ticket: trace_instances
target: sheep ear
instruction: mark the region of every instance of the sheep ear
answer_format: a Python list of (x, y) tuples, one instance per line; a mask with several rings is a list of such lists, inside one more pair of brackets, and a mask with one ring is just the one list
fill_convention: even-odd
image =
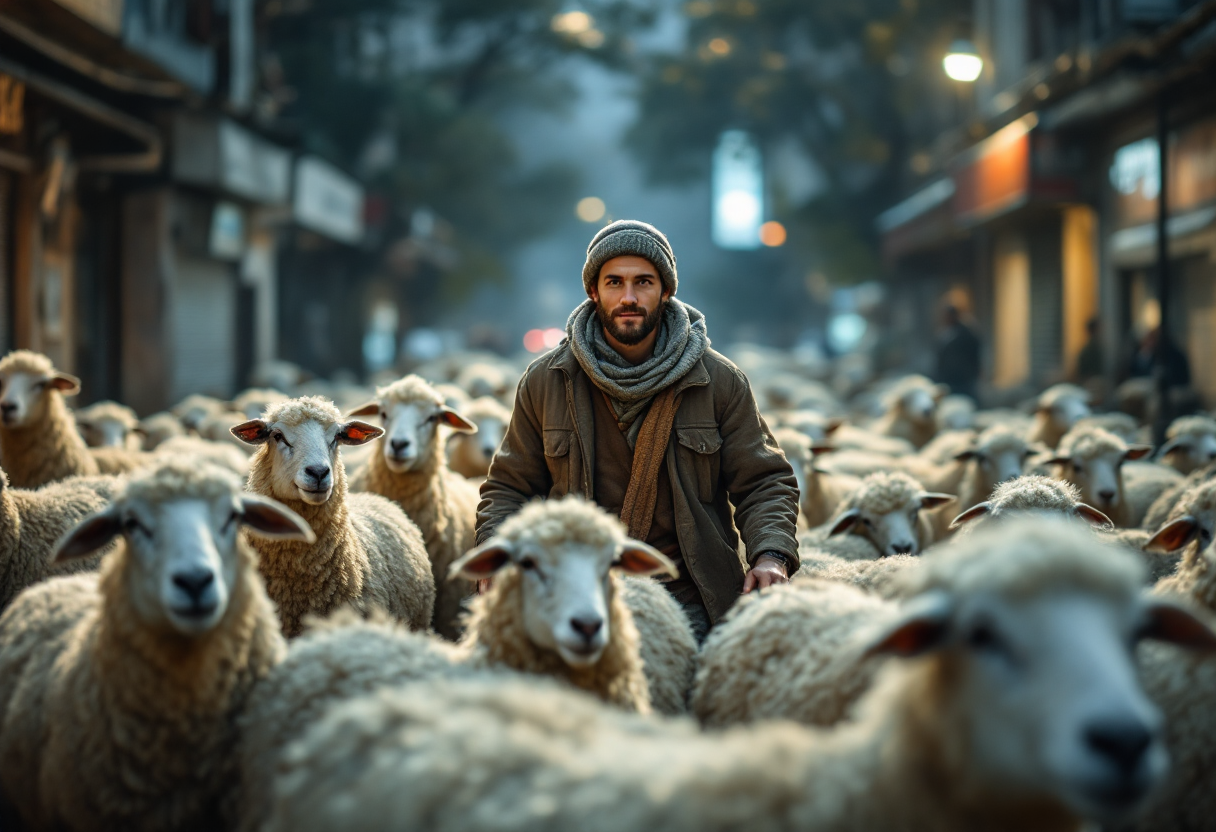
[(1192, 649), (1201, 649), (1207, 651), (1216, 650), (1216, 635), (1207, 624), (1184, 608), (1156, 597), (1149, 596), (1145, 599), (1147, 616), (1146, 624), (1140, 632), (1142, 637), (1165, 642)]
[(260, 536), (272, 539), (301, 541), (310, 544), (315, 542), (315, 534), (309, 526), (299, 515), (277, 502), (265, 497), (247, 494), (241, 497), (242, 524)]
[(347, 423), (340, 428), (336, 437), (340, 444), (352, 446), (362, 445), (384, 434), (384, 429), (356, 420)]
[(1180, 439), (1177, 437), (1170, 439), (1159, 448), (1156, 455), (1157, 458), (1162, 458), (1168, 455), (1177, 449), (1180, 444)]
[(978, 455), (977, 449), (972, 448), (960, 452), (954, 455), (953, 460), (960, 462), (966, 462), (976, 458)]
[(846, 423), (846, 419), (839, 417), (835, 417), (828, 420), (825, 424), (824, 429), (825, 435), (830, 436)]
[(829, 537), (845, 533), (852, 529), (861, 520), (861, 512), (857, 509), (850, 509), (838, 517), (831, 529), (829, 533)]
[(450, 566), (448, 579), (460, 577), (470, 580), (479, 580), (488, 578), (496, 573), (511, 561), (511, 551), (499, 540), (492, 540), (470, 551)]
[(48, 380), (48, 386), (59, 391), (66, 396), (70, 396), (78, 394), (81, 389), (81, 383), (79, 378), (70, 374), (59, 372), (51, 376)]
[(648, 545), (635, 540), (631, 540), (622, 544), (618, 549), (613, 566), (626, 573), (639, 576), (648, 576), (662, 573), (674, 578), (678, 578), (678, 569), (668, 557)]
[(977, 504), (971, 508), (955, 517), (949, 525), (949, 530), (955, 531), (970, 522), (990, 512), (991, 508), (991, 504), (985, 501)]
[(1125, 454), (1123, 459), (1130, 460), (1138, 460), (1149, 456), (1153, 451), (1152, 445), (1131, 445)]
[(920, 504), (922, 509), (930, 510), (938, 508), (958, 499), (953, 495), (942, 493), (922, 493), (920, 497)]
[(380, 414), (381, 408), (378, 401), (373, 400), (358, 407), (347, 414), (348, 418), (363, 416), (375, 416)]
[(1073, 510), (1074, 515), (1092, 525), (1101, 529), (1114, 529), (1114, 522), (1104, 513), (1097, 509), (1085, 503), (1078, 503)]
[(904, 606), (898, 619), (882, 631), (865, 651), (865, 657), (883, 654), (909, 658), (926, 653), (941, 645), (948, 635), (955, 605), (949, 594), (940, 590), (926, 593), (909, 600)]
[(121, 522), (117, 508), (111, 506), (104, 510), (86, 517), (58, 541), (51, 555), (51, 563), (62, 563), (87, 556), (106, 545), (121, 532)]
[(1165, 554), (1176, 551), (1186, 546), (1198, 535), (1200, 528), (1198, 521), (1195, 517), (1188, 515), (1169, 522), (1157, 531), (1144, 546), (1144, 551), (1159, 554)]
[(833, 445), (812, 445), (811, 450), (813, 455), (818, 455), (830, 453), (836, 451), (837, 447)]
[(148, 433), (146, 428), (141, 425), (137, 425), (132, 428), (132, 432), (137, 435), (143, 438), (148, 438)]
[(1064, 466), (1072, 464), (1072, 460), (1071, 456), (1063, 455), (1057, 455), (1043, 462), (1044, 465), (1060, 465)]
[(259, 419), (253, 419), (231, 427), (230, 431), (235, 437), (248, 444), (256, 445), (264, 444), (269, 438), (270, 432), (266, 423)]
[(453, 409), (444, 405), (439, 414), (440, 421), (458, 431), (473, 434), (477, 433), (478, 429), (476, 425), (470, 422)]

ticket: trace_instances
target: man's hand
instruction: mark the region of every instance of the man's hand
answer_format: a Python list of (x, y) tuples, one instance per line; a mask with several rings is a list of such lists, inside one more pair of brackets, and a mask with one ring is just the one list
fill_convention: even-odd
[(761, 555), (756, 561), (754, 566), (746, 575), (742, 593), (746, 594), (755, 588), (763, 589), (775, 584), (781, 584), (789, 582), (785, 564), (767, 555)]

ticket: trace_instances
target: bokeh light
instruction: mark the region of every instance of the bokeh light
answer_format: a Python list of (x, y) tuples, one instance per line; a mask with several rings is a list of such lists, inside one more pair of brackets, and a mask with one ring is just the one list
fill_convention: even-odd
[(725, 56), (730, 54), (731, 48), (730, 42), (723, 38), (714, 38), (708, 42), (708, 47), (711, 52), (718, 56)]
[(577, 36), (587, 32), (592, 29), (594, 22), (592, 16), (582, 11), (571, 11), (554, 15), (551, 21), (551, 27), (554, 32), (568, 35)]
[(598, 49), (605, 43), (605, 36), (603, 32), (597, 29), (591, 29), (578, 35), (578, 41), (581, 46), (588, 49)]
[(760, 240), (765, 246), (772, 247), (778, 247), (784, 244), (787, 238), (787, 232), (785, 228), (781, 223), (774, 221), (770, 221), (761, 225), (760, 230)]
[(605, 216), (606, 208), (604, 201), (597, 197), (584, 197), (577, 203), (576, 210), (576, 214), (582, 221), (590, 223), (600, 221)]
[(526, 332), (523, 338), (523, 344), (525, 349), (531, 353), (538, 353), (544, 351), (544, 331), (539, 329), (533, 329)]
[(545, 349), (552, 349), (558, 346), (565, 336), (564, 330), (557, 328), (548, 328), (543, 331), (543, 344)]

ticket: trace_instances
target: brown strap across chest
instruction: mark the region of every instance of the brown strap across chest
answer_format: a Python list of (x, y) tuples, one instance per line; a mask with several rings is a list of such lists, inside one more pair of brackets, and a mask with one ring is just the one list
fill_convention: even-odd
[(627, 528), (629, 536), (635, 540), (646, 541), (652, 525), (658, 494), (659, 469), (665, 463), (665, 453), (681, 398), (675, 393), (674, 386), (670, 386), (655, 397), (644, 419), (635, 445), (629, 482), (621, 510), (620, 519)]

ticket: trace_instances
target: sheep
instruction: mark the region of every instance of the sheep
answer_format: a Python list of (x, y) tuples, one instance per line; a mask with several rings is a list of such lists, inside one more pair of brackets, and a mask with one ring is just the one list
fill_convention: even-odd
[(479, 361), (470, 363), (461, 369), (453, 381), (473, 399), (489, 396), (502, 401), (507, 401), (513, 392), (513, 385), (509, 374), (503, 367), (489, 362)]
[(213, 397), (200, 394), (191, 394), (172, 407), (171, 411), (189, 432), (196, 432), (202, 421), (209, 415), (226, 412), (228, 408), (227, 404), (223, 401)]
[[(688, 620), (668, 592), (656, 584), (652, 591), (613, 576), (612, 569), (643, 576), (663, 572), (674, 578), (678, 574), (672, 562), (648, 546), (628, 538), (619, 520), (575, 495), (556, 501), (533, 501), (503, 523), (493, 538), (452, 564), (451, 573), (473, 581), (494, 577), (490, 591), (472, 600), (461, 647), (480, 656), (480, 663), (557, 676), (610, 702), (641, 712), (650, 711), (652, 686), (664, 694), (656, 704), (664, 713), (683, 713), (696, 647)], [(646, 613), (635, 618), (631, 610), (642, 608)]]
[(832, 552), (831, 539), (839, 535), (849, 534), (862, 537), (873, 546), (878, 556), (918, 554), (935, 540), (935, 527), (927, 513), (956, 500), (952, 495), (926, 492), (920, 484), (906, 474), (873, 474), (864, 479), (860, 488), (843, 502), (843, 510), (830, 523), (820, 527), (818, 537), (812, 536), (812, 540), (827, 538), (821, 545)]
[(1135, 812), (1166, 772), (1167, 760), (1158, 736), (1161, 719), (1136, 680), (1132, 650), (1138, 636), (1210, 645), (1216, 638), (1201, 622), (1171, 603), (1141, 596), (1141, 573), (1132, 556), (1108, 551), (1090, 536), (1053, 525), (988, 539), (923, 571), (922, 591), (885, 629), (872, 632), (863, 650), (918, 659), (890, 663), (858, 709), (856, 721), (828, 731), (780, 721), (703, 734), (688, 722), (656, 720), (617, 711), (549, 682), (477, 676), (385, 689), (333, 707), (283, 754), (276, 775), (267, 832), (370, 828), (446, 832), (492, 827), (500, 832), (616, 829), (715, 830), (1077, 830), (1085, 818), (1109, 824)]
[(236, 720), (252, 687), (284, 656), (276, 613), (258, 578), (254, 554), (240, 528), (282, 539), (309, 540), (312, 533), (301, 519), (273, 501), (242, 493), (239, 479), (220, 469), (178, 460), (138, 474), (126, 484), (110, 507), (83, 520), (60, 542), (54, 556), (58, 564), (88, 556), (117, 537), (120, 543), (97, 574), (60, 577), (26, 590), (0, 618), (0, 797), (28, 829), (212, 830), (231, 827), (236, 776)]
[[(1212, 654), (1192, 655), (1166, 645), (1144, 645), (1141, 649), (1142, 677), (1147, 692), (1166, 717), (1165, 741), (1172, 762), (1170, 777), (1134, 828), (1140, 832), (1210, 829), (1216, 807), (1210, 781), (1216, 758), (1210, 705), (1216, 692), (1216, 658)], [(1157, 583), (1152, 592), (1159, 598), (1188, 602), (1209, 616), (1216, 612), (1216, 553), (1211, 546), (1213, 513), (1216, 508), (1216, 487), (1209, 483), (1187, 494), (1192, 501), (1188, 514), (1177, 517), (1159, 531), (1149, 546), (1152, 551), (1182, 553), (1175, 572)]]
[[(1026, 462), (1037, 451), (1018, 430), (1001, 426), (994, 426), (986, 430), (973, 440), (971, 445), (954, 456), (954, 460), (964, 466), (963, 474), (954, 491), (957, 495), (957, 508), (960, 513), (987, 499), (998, 486), (1021, 476)], [(934, 482), (925, 484), (934, 490), (950, 491), (948, 487), (939, 487)]]
[(962, 395), (946, 395), (938, 404), (936, 420), (939, 431), (958, 431), (973, 429), (976, 410), (975, 402), (970, 397)]
[(973, 531), (991, 522), (1002, 521), (1028, 512), (1058, 514), (1082, 520), (1102, 530), (1113, 529), (1112, 520), (1099, 510), (1083, 502), (1080, 490), (1071, 483), (1038, 475), (1024, 475), (998, 485), (988, 500), (975, 505), (958, 515), (951, 523), (951, 529)]
[(1129, 445), (1113, 434), (1099, 428), (1082, 428), (1070, 431), (1059, 443), (1056, 455), (1046, 462), (1054, 468), (1055, 476), (1077, 485), (1085, 501), (1107, 514), (1121, 529), (1139, 526), (1152, 503), (1166, 488), (1181, 479), (1177, 472), (1160, 465), (1143, 465), (1133, 469), (1123, 463), (1147, 457), (1152, 451), (1151, 445)]
[(191, 456), (198, 460), (214, 464), (232, 471), (242, 477), (247, 476), (249, 469), (249, 456), (229, 443), (220, 443), (193, 436), (180, 435), (166, 439), (152, 452), (157, 459), (173, 456)]
[[(1188, 555), (1187, 549), (1205, 549), (1216, 534), (1216, 481), (1200, 481), (1178, 498), (1166, 519), (1144, 544), (1143, 550), (1157, 556), (1156, 563), (1151, 565), (1154, 578), (1163, 578), (1173, 573), (1179, 562)], [(1185, 540), (1184, 544), (1179, 545), (1178, 540)]]
[(807, 436), (813, 444), (820, 445), (826, 443), (844, 423), (844, 419), (837, 417), (830, 417), (816, 410), (781, 411), (774, 423), (780, 428), (791, 428), (800, 432)]
[(1208, 416), (1189, 416), (1175, 419), (1166, 432), (1167, 442), (1160, 447), (1157, 455), (1160, 460), (1183, 475), (1187, 475), (1216, 461), (1216, 420)]
[(1141, 525), (1143, 529), (1155, 532), (1168, 520), (1173, 508), (1181, 497), (1192, 488), (1216, 477), (1216, 462), (1199, 469), (1195, 470), (1178, 482), (1165, 489), (1152, 504)]
[(1040, 394), (1037, 400), (1034, 419), (1027, 437), (1029, 441), (1042, 444), (1053, 450), (1057, 448), (1062, 437), (1071, 430), (1079, 420), (1090, 415), (1089, 400), (1089, 393), (1082, 388), (1072, 384), (1056, 384)]
[(266, 388), (249, 388), (240, 393), (230, 404), (228, 409), (244, 415), (245, 419), (258, 418), (270, 406), (287, 401), (290, 397), (286, 394), (276, 389)]
[(1142, 431), (1135, 418), (1129, 414), (1118, 412), (1095, 414), (1080, 419), (1075, 423), (1074, 428), (1093, 427), (1104, 429), (1118, 436), (1128, 443), (1133, 444), (1139, 443)]
[(503, 439), (511, 418), (511, 412), (497, 400), (487, 395), (475, 400), (462, 412), (463, 416), (477, 428), (476, 434), (455, 432), (447, 444), (448, 465), (451, 469), (468, 478), (485, 477), (489, 470), (490, 463)]
[[(881, 662), (866, 650), (871, 631), (886, 628), (900, 616), (898, 604), (840, 583), (804, 580), (758, 597), (743, 598), (710, 635), (702, 651), (692, 699), (694, 711), (706, 726), (716, 727), (768, 718), (792, 719), (810, 725), (830, 726), (847, 717), (854, 704), (872, 683)], [(1017, 587), (1020, 569), (1035, 570), (1035, 562), (1054, 556), (1071, 545), (1082, 545), (1089, 559), (1127, 554), (1077, 529), (1075, 523), (1059, 518), (1023, 518), (1010, 527), (991, 529), (935, 552), (898, 576), (906, 595), (923, 591), (925, 577), (916, 570), (941, 573), (944, 568), (974, 569), (979, 567), (961, 561), (979, 558), (1006, 574), (989, 582), (988, 591), (1004, 597), (1027, 590)], [(1027, 551), (1031, 545), (1042, 545), (1053, 528), (1061, 538), (1049, 542), (1045, 551)], [(1007, 557), (1007, 563), (993, 563), (996, 557)], [(1034, 591), (1045, 588), (1032, 578)]]
[(179, 419), (171, 413), (165, 412), (159, 412), (144, 418), (140, 423), (140, 427), (143, 438), (142, 449), (146, 451), (153, 451), (166, 441), (172, 438), (186, 435), (186, 430)]
[(929, 442), (937, 432), (937, 403), (950, 391), (943, 385), (936, 385), (924, 376), (910, 375), (900, 379), (883, 397), (885, 412), (872, 426), (872, 430), (880, 435), (897, 437), (907, 440), (919, 449)]
[[(254, 695), (246, 715), (242, 753), (245, 828), (255, 829), (266, 813), (267, 781), (283, 748), (307, 728), (325, 706), (386, 685), (424, 678), (500, 669), (554, 676), (621, 707), (639, 712), (684, 713), (693, 676), (696, 645), (686, 616), (665, 588), (641, 575), (674, 569), (669, 560), (644, 544), (629, 540), (620, 521), (578, 497), (531, 503), (503, 523), (493, 538), (452, 567), (476, 577), (494, 576), (491, 591), (474, 599), (463, 641), (458, 645), (412, 635), (374, 621), (339, 628), (323, 622), (292, 644), (287, 658)], [(589, 622), (606, 620), (608, 625), (593, 629)]]
[(464, 580), (447, 580), (450, 565), (474, 546), (476, 511), (480, 498), (476, 485), (446, 467), (441, 423), (459, 432), (475, 433), (478, 429), (460, 414), (445, 406), (437, 392), (420, 377), (411, 375), (376, 390), (376, 398), (350, 412), (350, 417), (379, 415), (386, 431), (381, 450), (352, 476), (351, 490), (371, 492), (386, 497), (400, 505), (422, 532), (438, 589), (433, 622), (435, 630), (446, 638), (455, 639), (459, 634), (459, 617), (463, 600), (472, 592), (472, 586)]
[(833, 450), (829, 447), (813, 445), (805, 433), (788, 427), (773, 430), (774, 437), (789, 461), (793, 469), (800, 495), (799, 527), (814, 527), (822, 524), (833, 516), (843, 500), (861, 485), (860, 478), (842, 474), (831, 474), (815, 466), (815, 454)]
[(141, 450), (143, 446), (142, 428), (135, 412), (128, 407), (112, 401), (102, 401), (76, 411), (75, 417), (78, 428), (88, 447), (109, 447), (122, 448), (133, 451)]
[(886, 598), (899, 598), (902, 585), (900, 578), (902, 571), (917, 564), (919, 556), (901, 555), (891, 556), (878, 559), (847, 559), (811, 546), (799, 549), (800, 569), (790, 578), (793, 583), (831, 581), (848, 584), (867, 592)]
[(48, 357), (25, 349), (9, 353), (0, 363), (0, 460), (14, 488), (34, 488), (72, 476), (93, 476), (105, 473), (126, 473), (141, 464), (125, 450), (114, 448), (88, 448), (78, 430), (73, 416), (63, 401), (63, 396), (77, 394), (80, 389), (79, 378), (56, 371)]
[(349, 494), (339, 446), (363, 444), (383, 434), (380, 428), (358, 421), (345, 421), (333, 403), (310, 396), (270, 406), (261, 419), (252, 419), (232, 428), (233, 434), (248, 444), (259, 446), (251, 461), (248, 490), (279, 500), (307, 520), (317, 540), (259, 540), (255, 542), (268, 593), (278, 607), (284, 634), (292, 638), (301, 632), (304, 615), (323, 615), (346, 603), (365, 611), (376, 604), (412, 628), (423, 629), (429, 625), (436, 593), (420, 532), (397, 505), (376, 494)]
[(894, 436), (885, 436), (871, 430), (848, 424), (842, 424), (830, 433), (830, 440), (833, 446), (842, 451), (858, 451), (889, 458), (895, 458), (916, 453), (918, 448), (906, 439)]
[(50, 484), (36, 491), (10, 488), (6, 476), (0, 470), (0, 610), (5, 609), (22, 589), (53, 576), (96, 569), (104, 552), (99, 551), (86, 558), (74, 559), (64, 564), (52, 563), (50, 556), (57, 540), (83, 518), (106, 507), (120, 483), (115, 477), (77, 477)]

